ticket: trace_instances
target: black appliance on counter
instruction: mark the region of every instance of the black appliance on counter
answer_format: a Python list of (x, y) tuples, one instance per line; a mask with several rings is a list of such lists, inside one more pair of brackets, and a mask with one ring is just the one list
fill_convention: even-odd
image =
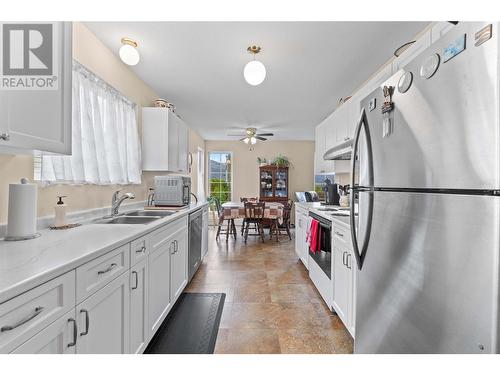
[(325, 180), (324, 193), (325, 191), (325, 199), (324, 204), (327, 205), (339, 205), (340, 199), (339, 189), (339, 185), (335, 183), (333, 185), (331, 182), (327, 177)]

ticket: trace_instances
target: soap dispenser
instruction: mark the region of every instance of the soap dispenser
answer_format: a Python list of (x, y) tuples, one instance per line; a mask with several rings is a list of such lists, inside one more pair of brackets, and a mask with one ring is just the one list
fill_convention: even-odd
[(54, 226), (57, 227), (63, 227), (67, 225), (66, 218), (66, 213), (67, 205), (63, 202), (62, 198), (64, 198), (67, 196), (58, 196), (58, 201), (55, 207), (54, 206), (55, 212), (55, 217)]

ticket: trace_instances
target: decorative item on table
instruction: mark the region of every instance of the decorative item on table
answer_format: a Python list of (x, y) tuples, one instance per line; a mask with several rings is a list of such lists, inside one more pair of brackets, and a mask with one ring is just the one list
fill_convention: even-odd
[(5, 239), (7, 241), (13, 241), (33, 239), (40, 236), (40, 234), (36, 232), (37, 218), (37, 184), (30, 184), (28, 178), (22, 178), (19, 184), (9, 184), (9, 193), (8, 214), (7, 233)]

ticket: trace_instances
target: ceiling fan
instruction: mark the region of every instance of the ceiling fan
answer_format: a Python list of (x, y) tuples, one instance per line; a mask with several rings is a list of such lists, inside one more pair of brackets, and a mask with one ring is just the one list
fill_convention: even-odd
[(272, 133), (257, 133), (257, 129), (252, 127), (248, 127), (245, 131), (245, 134), (228, 134), (228, 136), (236, 136), (240, 137), (244, 136), (240, 140), (247, 144), (256, 144), (258, 139), (259, 140), (264, 141), (268, 139), (264, 137), (269, 137), (275, 135)]

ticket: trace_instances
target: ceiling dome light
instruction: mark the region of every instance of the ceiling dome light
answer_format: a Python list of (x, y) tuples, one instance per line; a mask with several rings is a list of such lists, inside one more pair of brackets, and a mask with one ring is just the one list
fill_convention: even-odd
[(259, 85), (265, 80), (266, 76), (266, 69), (263, 63), (255, 59), (255, 55), (261, 51), (261, 47), (257, 46), (251, 46), (247, 48), (247, 52), (254, 54), (254, 60), (247, 63), (244, 68), (244, 77), (247, 83), (253, 86)]
[(119, 55), (121, 59), (125, 64), (133, 66), (138, 64), (140, 57), (138, 50), (136, 49), (138, 44), (133, 40), (129, 38), (122, 38), (121, 41), (122, 45), (119, 51)]

